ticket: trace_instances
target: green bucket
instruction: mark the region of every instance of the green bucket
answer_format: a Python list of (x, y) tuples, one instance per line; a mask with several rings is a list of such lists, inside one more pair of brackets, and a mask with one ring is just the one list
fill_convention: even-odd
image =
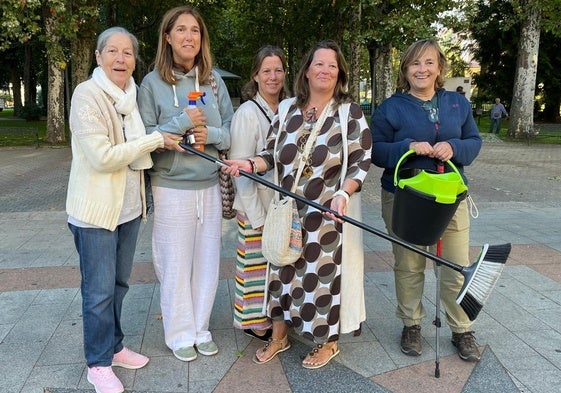
[(396, 166), (394, 176), (395, 191), (392, 218), (392, 229), (395, 234), (404, 240), (417, 245), (433, 245), (441, 237), (453, 216), (459, 204), (467, 195), (467, 188), (460, 173), (451, 161), (445, 161), (452, 168), (454, 172), (438, 173), (425, 170), (405, 169), (400, 169), (402, 162), (415, 152), (412, 148), (402, 156)]

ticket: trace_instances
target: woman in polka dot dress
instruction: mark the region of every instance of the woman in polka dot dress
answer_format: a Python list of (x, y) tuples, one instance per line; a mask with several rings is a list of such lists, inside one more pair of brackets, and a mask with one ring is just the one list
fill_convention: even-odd
[[(371, 136), (367, 122), (358, 104), (352, 102), (347, 90), (347, 66), (339, 46), (334, 41), (322, 41), (315, 45), (305, 57), (295, 83), (295, 97), (281, 125), (278, 115), (273, 119), (266, 150), (252, 159), (227, 161), (230, 166), (223, 171), (239, 176), (238, 168), (254, 174), (276, 168), (280, 185), (287, 190), (291, 189), (302, 153), (312, 129), (323, 111), (328, 111), (307, 160), (295, 192), (310, 200), (328, 207), (341, 215), (347, 215), (351, 196), (360, 190), (370, 165), (371, 149)], [(359, 242), (350, 246), (343, 234), (352, 227), (329, 213), (322, 213), (299, 200), (297, 204), (303, 227), (303, 239), (305, 246), (302, 255), (294, 264), (282, 267), (270, 266), (268, 314), (273, 321), (273, 333), (268, 343), (257, 351), (253, 360), (260, 364), (268, 362), (281, 352), (291, 348), (287, 336), (289, 326), (298, 334), (313, 341), (316, 346), (302, 362), (303, 367), (314, 369), (322, 367), (339, 353), (338, 342), (340, 334), (359, 330), (361, 322), (365, 320), (362, 276), (363, 260), (361, 233), (352, 237)], [(345, 103), (349, 109), (348, 118), (340, 119), (339, 111)], [(346, 138), (342, 133), (341, 121), (346, 122)], [(351, 249), (355, 252), (353, 257), (346, 256)], [(360, 212), (360, 201), (356, 198), (351, 199), (358, 202), (357, 208)], [(275, 151), (275, 139), (279, 142)]]

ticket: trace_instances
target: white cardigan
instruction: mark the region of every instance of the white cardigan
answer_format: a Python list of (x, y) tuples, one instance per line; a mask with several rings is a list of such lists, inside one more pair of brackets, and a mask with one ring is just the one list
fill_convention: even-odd
[[(131, 142), (125, 142), (123, 133), (121, 116), (115, 110), (113, 100), (90, 79), (77, 86), (72, 96), (69, 120), (72, 137), (72, 160), (66, 202), (66, 211), (72, 217), (83, 222), (110, 230), (115, 230), (123, 206), (127, 166), (137, 159), (158, 148), (164, 148), (163, 136), (158, 132), (143, 136)], [(141, 176), (141, 192), (144, 218), (146, 213), (144, 182), (144, 176)]]

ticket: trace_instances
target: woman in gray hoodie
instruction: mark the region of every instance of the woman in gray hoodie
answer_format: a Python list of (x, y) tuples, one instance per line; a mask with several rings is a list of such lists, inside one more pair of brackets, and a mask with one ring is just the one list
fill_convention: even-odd
[[(166, 344), (181, 361), (193, 361), (197, 356), (197, 352), (203, 355), (214, 355), (219, 351), (209, 330), (209, 321), (218, 283), (220, 255), (222, 203), (216, 165), (198, 156), (184, 152), (165, 152), (153, 153), (154, 165), (150, 173), (154, 203), (154, 222), (152, 242), (154, 268), (161, 285), (161, 306)], [(139, 107), (147, 132), (162, 131), (183, 135), (187, 132), (194, 134), (195, 143), (203, 146), (206, 153), (218, 156), (218, 150), (230, 148), (230, 126), (233, 110), (227, 88), (220, 76), (213, 71), (208, 32), (200, 14), (188, 5), (169, 10), (163, 17), (154, 69), (143, 79), (139, 92)], [(191, 103), (188, 95), (198, 91), (203, 97)]]

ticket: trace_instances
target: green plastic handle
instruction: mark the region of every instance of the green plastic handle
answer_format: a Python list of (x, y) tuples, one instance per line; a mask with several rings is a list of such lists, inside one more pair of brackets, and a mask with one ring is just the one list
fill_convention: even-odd
[[(414, 148), (409, 150), (403, 154), (399, 160), (396, 166), (394, 174), (394, 186), (396, 186), (397, 188), (398, 182), (398, 176), (399, 168), (402, 162), (409, 156), (415, 153), (415, 152)], [(457, 168), (452, 162), (451, 160), (448, 160), (444, 162), (447, 164), (458, 174), (462, 184), (463, 185), (465, 186), (465, 184), (462, 177)]]

